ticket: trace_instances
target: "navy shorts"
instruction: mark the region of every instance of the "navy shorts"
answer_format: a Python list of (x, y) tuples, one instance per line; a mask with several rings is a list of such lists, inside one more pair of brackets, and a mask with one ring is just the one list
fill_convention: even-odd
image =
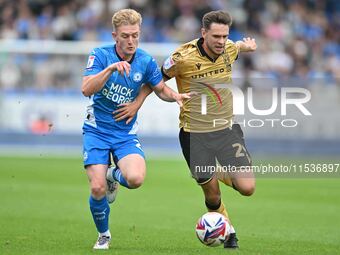
[(218, 131), (206, 133), (195, 133), (185, 132), (182, 128), (180, 131), (179, 138), (183, 154), (191, 171), (192, 177), (196, 180), (198, 184), (204, 184), (211, 180), (215, 173), (217, 161), (218, 161), (220, 165), (226, 169), (251, 166), (251, 159), (243, 138), (243, 133), (239, 124), (234, 124), (232, 128), (228, 128)]

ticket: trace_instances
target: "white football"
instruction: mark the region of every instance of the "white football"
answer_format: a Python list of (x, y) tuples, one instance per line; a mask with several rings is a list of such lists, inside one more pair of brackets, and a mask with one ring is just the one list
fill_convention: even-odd
[(224, 243), (224, 241), (228, 239), (231, 229), (230, 225), (228, 221), (222, 214), (215, 212), (208, 212), (201, 217), (198, 221), (195, 228), (198, 239), (205, 245), (213, 247), (218, 246)]

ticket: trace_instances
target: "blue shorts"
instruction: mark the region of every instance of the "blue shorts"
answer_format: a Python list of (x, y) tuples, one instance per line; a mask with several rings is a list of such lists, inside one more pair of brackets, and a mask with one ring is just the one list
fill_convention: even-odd
[(84, 166), (95, 164), (104, 164), (111, 165), (110, 154), (111, 153), (116, 164), (120, 159), (130, 154), (138, 154), (145, 158), (144, 152), (138, 139), (137, 135), (133, 134), (124, 134), (124, 139), (117, 140), (117, 138), (113, 136), (106, 135), (101, 133), (89, 132), (88, 131), (83, 133), (83, 156)]

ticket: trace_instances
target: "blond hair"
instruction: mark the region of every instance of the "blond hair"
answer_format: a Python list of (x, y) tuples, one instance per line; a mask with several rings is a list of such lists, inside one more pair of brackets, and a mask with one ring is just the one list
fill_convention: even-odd
[(124, 25), (133, 25), (137, 24), (140, 26), (141, 26), (142, 20), (141, 14), (136, 11), (132, 9), (122, 9), (114, 14), (112, 18), (113, 31), (114, 30), (116, 30), (119, 26)]

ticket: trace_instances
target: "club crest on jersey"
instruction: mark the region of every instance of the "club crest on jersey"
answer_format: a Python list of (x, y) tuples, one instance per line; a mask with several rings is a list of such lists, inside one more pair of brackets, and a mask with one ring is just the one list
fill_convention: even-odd
[(136, 72), (133, 76), (134, 83), (135, 82), (140, 82), (142, 79), (142, 74), (140, 72)]
[(170, 57), (168, 57), (165, 61), (163, 66), (165, 70), (166, 69), (170, 69), (174, 64), (174, 62), (172, 58)]
[(96, 57), (92, 55), (90, 56), (89, 57), (86, 68), (89, 68), (93, 66), (95, 58)]

